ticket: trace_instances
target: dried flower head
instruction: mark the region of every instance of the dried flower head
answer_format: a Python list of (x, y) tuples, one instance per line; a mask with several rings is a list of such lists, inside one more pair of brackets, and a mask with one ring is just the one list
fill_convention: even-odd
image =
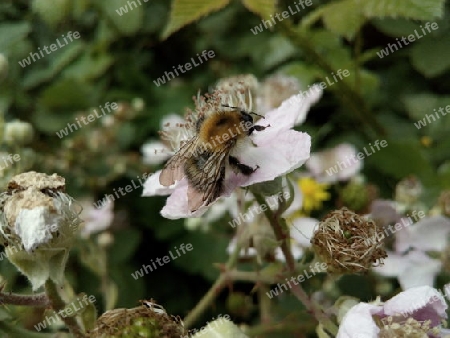
[(367, 272), (371, 267), (382, 263), (382, 260), (388, 256), (382, 246), (381, 229), (372, 220), (367, 220), (344, 207), (328, 214), (319, 225), (313, 236), (311, 242), (316, 253), (328, 266), (328, 271), (336, 274), (347, 273), (360, 273)]
[(79, 211), (74, 208), (73, 199), (65, 193), (65, 179), (55, 174), (51, 176), (33, 171), (14, 176), (10, 181), (6, 192), (0, 195), (0, 239), (5, 247), (8, 259), (26, 276), (30, 279), (34, 290), (43, 285), (49, 277), (57, 283), (62, 282), (64, 268), (68, 257), (68, 253), (73, 243), (78, 225), (81, 221), (78, 217)]
[(106, 312), (97, 320), (96, 327), (86, 335), (90, 338), (104, 338), (127, 337), (159, 338), (183, 337), (188, 334), (181, 320), (177, 317), (169, 316), (163, 307), (152, 301), (144, 301), (141, 306), (130, 309), (120, 308), (122, 309), (114, 309)]

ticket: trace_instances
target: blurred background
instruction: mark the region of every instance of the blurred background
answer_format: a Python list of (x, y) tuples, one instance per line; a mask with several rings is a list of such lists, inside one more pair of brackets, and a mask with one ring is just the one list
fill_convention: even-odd
[[(320, 101), (312, 107), (304, 124), (295, 128), (312, 135), (314, 153), (347, 142), (360, 151), (376, 140), (386, 140), (390, 146), (365, 158), (360, 174), (364, 189), (347, 188), (354, 181), (334, 182), (328, 188), (329, 195), (320, 207), (308, 211), (307, 215), (319, 219), (331, 210), (354, 203), (352, 209), (366, 214), (375, 198), (393, 200), (399, 182), (412, 177), (421, 183), (420, 203), (426, 211), (441, 203), (437, 200), (450, 185), (450, 117), (440, 114), (438, 121), (416, 126), (419, 120), (450, 104), (450, 25), (447, 3), (437, 0), (366, 0), (310, 1), (310, 5), (286, 0), (149, 0), (1, 0), (0, 5), (0, 101), (2, 153), (19, 154), (21, 160), (2, 167), (0, 181), (3, 190), (12, 176), (30, 170), (51, 174), (55, 172), (66, 178), (67, 192), (83, 205), (84, 225), (66, 268), (67, 278), (74, 290), (96, 296), (99, 315), (110, 308), (135, 307), (140, 300), (153, 298), (171, 314), (183, 317), (195, 306), (221, 272), (214, 263), (225, 263), (228, 257), (227, 247), (234, 233), (228, 213), (216, 221), (169, 220), (159, 216), (166, 197), (141, 197), (143, 177), (161, 168), (145, 145), (158, 140), (162, 119), (171, 114), (184, 115), (185, 109), (194, 107), (193, 96), (210, 90), (220, 79), (241, 74), (252, 74), (262, 82), (276, 74), (289, 80), (286, 88), (268, 88), (271, 94), (278, 95), (277, 90), (307, 90), (309, 85), (329, 79), (340, 69), (349, 71), (349, 76), (326, 87)], [(258, 302), (251, 283), (237, 282), (225, 290), (193, 326), (200, 327), (219, 314), (229, 314), (236, 323), (252, 325), (258, 322)], [(380, 294), (390, 295), (400, 288), (396, 278), (379, 278), (373, 273), (364, 276), (350, 275), (326, 284), (324, 275), (304, 283), (307, 290), (323, 288), (335, 297), (346, 294), (368, 301)], [(191, 243), (195, 250), (136, 280), (131, 274), (157, 257), (161, 257), (182, 243)], [(0, 261), (0, 273), (9, 291), (30, 293), (29, 284), (5, 258)], [(175, 68), (197, 59), (204, 50), (214, 50), (214, 57), (164, 83), (157, 81)], [(9, 307), (20, 326), (30, 328), (41, 319), (42, 312), (19, 307)], [(302, 309), (294, 298), (277, 299), (276, 312), (280, 319)], [(314, 337), (312, 324), (305, 322), (293, 330), (260, 337)], [(101, 209), (95, 207), (105, 196), (133, 182), (138, 186)], [(100, 116), (102, 107), (107, 114), (86, 124), (80, 121), (96, 109)], [(290, 8), (296, 12), (280, 22), (274, 15)], [(436, 282), (439, 287), (449, 275), (444, 267)], [(422, 35), (407, 45), (400, 39), (412, 34)], [(117, 109), (107, 112), (106, 102), (117, 104)], [(426, 22), (436, 23), (438, 29), (425, 29)], [(266, 29), (263, 20), (277, 22)], [(70, 131), (68, 123), (79, 124)]]

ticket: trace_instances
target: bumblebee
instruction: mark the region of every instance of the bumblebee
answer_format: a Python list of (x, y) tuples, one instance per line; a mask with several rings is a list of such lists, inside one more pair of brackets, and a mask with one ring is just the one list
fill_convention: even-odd
[(246, 112), (236, 107), (231, 107), (227, 105), (221, 105), (232, 110), (217, 111), (206, 116), (201, 114), (195, 124), (195, 136), (184, 143), (181, 147), (166, 164), (161, 173), (159, 179), (160, 185), (169, 186), (186, 176), (188, 183), (188, 206), (192, 213), (203, 205), (208, 205), (221, 195), (224, 190), (224, 183), (227, 163), (234, 172), (248, 176), (257, 170), (260, 166), (254, 168), (242, 163), (230, 153), (239, 140), (251, 135), (255, 131), (263, 131), (266, 127), (254, 124), (252, 114), (259, 116), (258, 114)]

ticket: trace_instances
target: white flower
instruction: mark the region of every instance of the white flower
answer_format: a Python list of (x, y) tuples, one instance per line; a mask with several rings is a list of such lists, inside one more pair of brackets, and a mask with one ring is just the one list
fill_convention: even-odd
[(355, 147), (350, 144), (341, 144), (336, 147), (319, 152), (312, 153), (310, 159), (305, 164), (306, 167), (317, 180), (323, 182), (332, 182), (349, 180), (351, 178), (357, 175), (360, 171), (362, 167), (362, 161), (357, 158), (357, 152)]
[[(257, 121), (254, 125), (266, 127), (263, 131), (258, 131), (246, 138), (237, 146), (232, 149), (231, 154), (243, 163), (253, 168), (258, 167), (256, 171), (248, 176), (238, 174), (231, 170), (226, 171), (224, 184), (225, 188), (221, 196), (226, 197), (230, 196), (237, 187), (243, 187), (262, 182), (269, 181), (286, 174), (300, 167), (309, 157), (311, 139), (308, 134), (293, 130), (299, 115), (303, 113), (309, 109), (310, 103), (303, 98), (292, 100), (293, 104), (286, 101), (278, 108), (267, 113), (264, 118)], [(170, 187), (165, 187), (159, 184), (159, 173), (155, 173), (146, 182), (144, 186), (144, 196), (155, 195), (168, 188), (173, 191), (161, 212), (164, 217), (172, 219), (190, 217), (198, 217), (206, 211), (208, 206), (204, 205), (195, 211), (191, 211), (188, 204), (188, 191), (189, 185), (185, 176)], [(203, 100), (198, 100), (197, 107), (204, 108), (206, 104)], [(218, 106), (222, 100), (219, 93), (216, 93), (216, 101)], [(212, 107), (216, 110), (220, 107)]]
[(427, 256), (426, 251), (442, 251), (446, 248), (448, 238), (450, 231), (450, 221), (446, 218), (442, 216), (434, 216), (425, 218), (412, 225), (407, 221), (398, 224), (409, 224), (408, 226), (404, 226), (399, 230), (395, 232), (395, 252), (388, 252), (388, 258), (386, 258), (384, 266), (374, 268), (374, 271), (384, 276), (397, 277), (401, 286), (405, 290), (418, 285), (424, 285), (433, 286), (435, 277), (441, 271), (442, 261)]
[(95, 208), (91, 200), (81, 202), (83, 209), (79, 217), (84, 221), (84, 224), (81, 228), (81, 236), (88, 237), (92, 234), (100, 232), (109, 228), (113, 220), (114, 216), (114, 203), (110, 201), (106, 203), (100, 208)]
[[(441, 319), (447, 318), (446, 311), (447, 305), (443, 296), (438, 290), (428, 286), (421, 286), (412, 288), (400, 293), (384, 303), (377, 301), (373, 304), (361, 303), (352, 307), (344, 317), (338, 331), (337, 338), (378, 338), (382, 330), (387, 334), (382, 336), (394, 337), (396, 333), (404, 333), (396, 336), (407, 337), (406, 333), (409, 328), (408, 323), (422, 323), (429, 320), (431, 329), (440, 325)], [(423, 331), (423, 336), (427, 336), (432, 331), (425, 328)], [(380, 322), (376, 322), (375, 318), (379, 318)]]

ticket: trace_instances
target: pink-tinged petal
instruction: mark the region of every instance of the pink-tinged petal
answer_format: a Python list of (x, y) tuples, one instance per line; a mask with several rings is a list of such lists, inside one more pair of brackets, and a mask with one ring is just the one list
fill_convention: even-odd
[(384, 307), (384, 313), (389, 316), (399, 314), (414, 318), (419, 321), (432, 320), (432, 327), (440, 324), (441, 319), (447, 318), (446, 312), (447, 306), (443, 295), (439, 291), (432, 287), (428, 286), (421, 286), (412, 288), (402, 292), (385, 302)]
[(441, 271), (441, 263), (439, 260), (433, 259), (424, 253), (419, 251), (412, 251), (407, 254), (403, 255), (392, 253), (388, 253), (388, 258), (385, 259), (383, 266), (374, 268), (374, 271), (384, 276), (397, 277), (402, 289), (405, 290), (415, 287), (424, 285), (433, 286), (435, 277)]
[(380, 330), (373, 319), (371, 315), (382, 314), (382, 306), (364, 303), (359, 303), (351, 308), (344, 317), (338, 331), (337, 338), (377, 338)]
[(319, 222), (317, 219), (309, 218), (298, 218), (294, 220), (291, 228), (290, 235), (291, 238), (294, 242), (303, 247), (310, 247), (311, 245), (310, 240), (313, 236), (314, 231), (316, 228)]
[(372, 202), (370, 209), (370, 217), (374, 220), (382, 227), (389, 224), (398, 222), (401, 217), (398, 213), (396, 207), (396, 202), (388, 200), (376, 200)]
[(411, 248), (415, 248), (424, 251), (441, 251), (446, 248), (450, 231), (450, 221), (447, 217), (440, 216), (427, 217), (410, 226), (404, 227), (396, 233), (396, 251), (403, 252)]
[(81, 230), (81, 236), (86, 237), (94, 233), (100, 232), (110, 227), (114, 217), (114, 203), (110, 202), (104, 203), (101, 208), (95, 208), (91, 202), (81, 202), (83, 209), (80, 216), (81, 219), (84, 220), (84, 224)]
[(237, 183), (241, 186), (248, 186), (260, 182), (271, 181), (277, 177), (288, 173), (298, 168), (309, 158), (309, 154), (311, 143), (311, 139), (308, 134), (299, 132), (292, 130), (288, 130), (278, 135), (272, 135), (274, 138), (267, 136), (259, 135), (253, 139), (256, 147), (252, 146), (242, 147), (240, 152), (234, 154), (239, 161), (254, 168), (260, 166), (254, 173), (249, 176), (239, 175), (234, 174), (230, 175), (231, 179), (227, 185), (231, 187)]
[(142, 196), (163, 196), (171, 194), (176, 186), (177, 186), (178, 182), (177, 182), (171, 186), (167, 187), (160, 184), (159, 182), (159, 178), (161, 171), (161, 169), (150, 176), (148, 178), (144, 183)]
[(178, 181), (176, 187), (172, 193), (167, 199), (165, 205), (161, 211), (161, 215), (166, 218), (173, 219), (199, 217), (207, 211), (208, 207), (203, 206), (194, 212), (190, 212), (188, 197), (188, 183), (185, 177), (179, 183)]
[(358, 174), (362, 167), (362, 161), (357, 158), (357, 152), (355, 147), (350, 144), (341, 144), (336, 147), (319, 152), (311, 154), (311, 158), (305, 163), (305, 165), (311, 173), (317, 179), (324, 182), (334, 182), (347, 180)]
[(153, 141), (143, 145), (141, 149), (143, 154), (143, 161), (145, 164), (154, 165), (160, 164), (173, 155), (173, 152), (168, 149), (162, 142), (157, 141)]

